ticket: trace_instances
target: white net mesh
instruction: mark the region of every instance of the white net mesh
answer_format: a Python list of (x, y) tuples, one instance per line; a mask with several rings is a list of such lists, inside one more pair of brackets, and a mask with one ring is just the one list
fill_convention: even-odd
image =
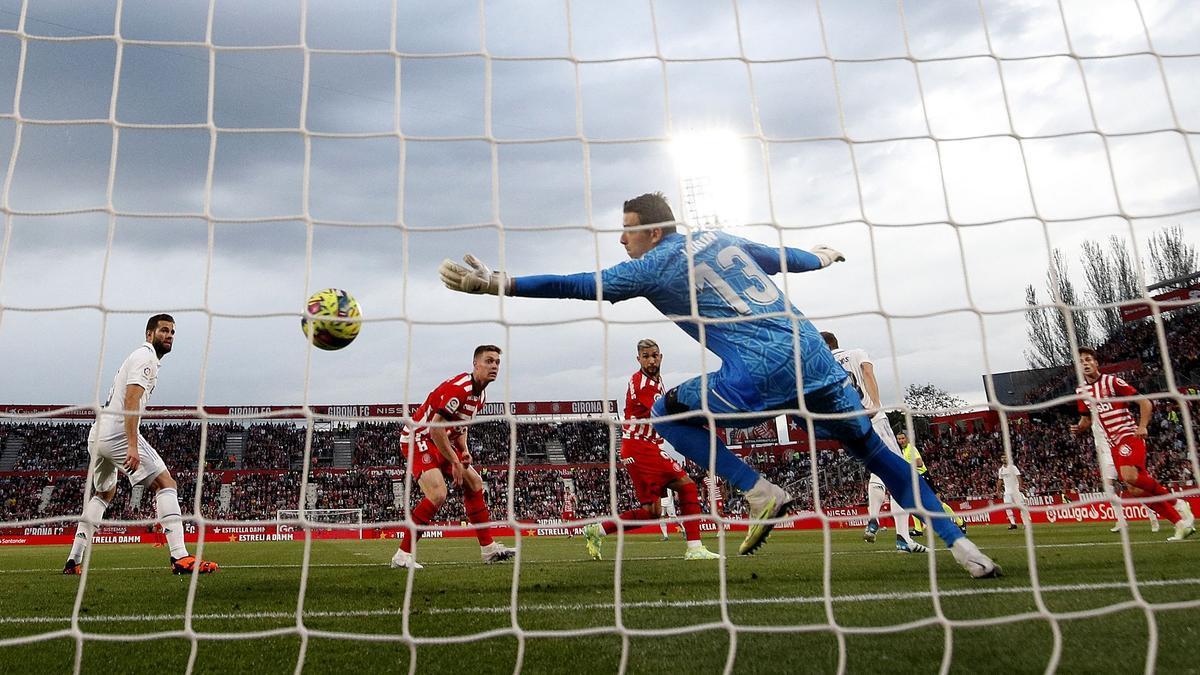
[[(849, 3), (737, 1), (727, 3), (645, 2), (376, 3), (352, 7), (326, 1), (185, 4), (123, 1), (86, 8), (25, 0), (0, 6), (0, 214), (0, 346), (13, 356), (2, 395), (13, 402), (45, 400), (98, 409), (112, 373), (147, 314), (174, 311), (186, 341), (167, 362), (175, 401), (189, 406), (246, 399), (297, 404), (304, 419), (299, 468), (316, 458), (313, 402), (361, 400), (364, 387), (382, 399), (418, 400), (480, 341), (504, 346), (506, 374), (491, 399), (619, 397), (636, 338), (668, 327), (646, 308), (452, 296), (435, 282), (436, 261), (471, 250), (515, 274), (596, 270), (614, 262), (620, 200), (662, 188), (695, 225), (728, 228), (762, 242), (807, 248), (823, 239), (848, 252), (847, 264), (824, 271), (820, 293), (804, 280), (781, 278), (779, 286), (811, 319), (876, 354), (884, 403), (907, 414), (903, 384), (939, 378), (968, 400), (941, 413), (985, 404), (999, 412), (999, 454), (1037, 466), (1029, 434), (1009, 421), (1071, 401), (1070, 389), (1012, 403), (992, 375), (1024, 367), (1022, 329), (1031, 308), (1091, 318), (1129, 298), (1096, 303), (1054, 292), (1047, 302), (1021, 304), (1021, 288), (1042, 278), (1053, 250), (1116, 234), (1132, 252), (1138, 293), (1152, 278), (1142, 267), (1153, 232), (1178, 223), (1193, 240), (1200, 203), (1197, 155), (1200, 13), (1188, 3), (1163, 0)], [(1041, 625), (1039, 667), (1062, 666), (1074, 621), (1140, 611), (1145, 672), (1154, 671), (1176, 611), (1196, 609), (1195, 578), (1148, 579), (1134, 539), (1061, 545), (1120, 546), (1123, 574), (1115, 581), (1072, 580), (1038, 547), (1033, 528), (1004, 555), (1022, 572), (1009, 586), (960, 588), (934, 558), (896, 591), (845, 591), (887, 567), (841, 563), (834, 528), (852, 517), (822, 510), (820, 546), (802, 552), (805, 592), (764, 595), (739, 567), (731, 534), (718, 535), (723, 560), (705, 596), (651, 599), (635, 588), (657, 563), (624, 555), (629, 542), (617, 537), (611, 587), (555, 596), (542, 592), (550, 562), (519, 523), (519, 421), (513, 414), (497, 521), (515, 528), (519, 554), (504, 595), (444, 607), (423, 597), (430, 587), (409, 574), (396, 607), (359, 609), (311, 607), (309, 586), (336, 584), (324, 571), (354, 565), (314, 548), (315, 511), (289, 513), (307, 533), (298, 554), (270, 565), (297, 573), (294, 606), (234, 611), (205, 600), (204, 582), (193, 576), (181, 601), (158, 613), (105, 616), (84, 612), (94, 592), (86, 572), (62, 628), (2, 634), (0, 649), (72, 639), (76, 673), (95, 644), (112, 641), (188, 641), (187, 673), (210, 643), (296, 637), (295, 671), (303, 670), (315, 641), (397, 643), (414, 672), (441, 646), (511, 638), (513, 670), (543, 667), (532, 641), (615, 637), (619, 671), (649, 669), (639, 640), (723, 635), (717, 667), (741, 669), (770, 635), (830, 637), (822, 654), (838, 672), (861, 666), (854, 653), (887, 634), (918, 635), (945, 672), (980, 654), (976, 629)], [(1174, 478), (1199, 477), (1192, 409), (1194, 341), (1158, 304), (1136, 348), (1159, 377), (1152, 399), (1173, 403), (1180, 419)], [(353, 290), (364, 303), (363, 338), (342, 353), (314, 353), (295, 331), (299, 300), (330, 284)], [(205, 525), (247, 525), (215, 516), (222, 491), (208, 489), (211, 439), (230, 422), (200, 414), (199, 452), (171, 468), (195, 486), (180, 499), (201, 537), (192, 552), (206, 557)], [(713, 369), (713, 357), (682, 338), (664, 344), (675, 381)], [(859, 621), (844, 607), (927, 599), (924, 611)], [(1076, 466), (1054, 466), (1051, 493), (1089, 494)], [(808, 451), (810, 500), (826, 505), (824, 462), (815, 446)], [(1128, 598), (1075, 608), (1060, 598), (1098, 590), (1128, 591)], [(1110, 497), (1097, 493), (1066, 506), (1052, 500), (1030, 503), (1035, 514), (1094, 507)], [(616, 513), (626, 490), (610, 453), (607, 512)], [(416, 486), (408, 479), (395, 499), (402, 517), (378, 525), (409, 524)], [(280, 508), (295, 508), (317, 480), (302, 470)], [(36, 627), (63, 619), (38, 613), (0, 617), (0, 626)], [(655, 622), (649, 612), (711, 608), (697, 620)], [(14, 527), (62, 524), (64, 517), (5, 518)], [(546, 622), (551, 612), (583, 612), (597, 623)], [(130, 527), (153, 524), (144, 511), (107, 515)], [(337, 618), (398, 618), (376, 631)], [(1091, 341), (1067, 320), (1065, 341), (1072, 347)], [(507, 615), (508, 623), (470, 623), (483, 615)], [(351, 412), (331, 416), (347, 424), (368, 420)], [(1025, 596), (1021, 606), (988, 599)], [(468, 618), (448, 628), (437, 616)]]

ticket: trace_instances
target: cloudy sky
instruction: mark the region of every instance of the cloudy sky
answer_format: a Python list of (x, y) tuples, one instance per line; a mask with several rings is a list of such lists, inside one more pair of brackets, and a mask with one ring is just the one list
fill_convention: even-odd
[[(619, 398), (640, 336), (662, 343), (668, 384), (719, 365), (642, 300), (617, 304), (462, 296), (443, 289), (435, 276), (439, 260), (471, 252), (516, 274), (588, 271), (620, 262), (621, 201), (661, 189), (683, 217), (688, 179), (708, 186), (693, 210), (757, 241), (807, 248), (822, 242), (845, 251), (847, 263), (777, 281), (813, 322), (874, 355), (886, 403), (896, 403), (904, 384), (929, 381), (981, 404), (981, 374), (1024, 367), (1023, 287), (1042, 280), (1050, 247), (1061, 247), (1077, 273), (1080, 241), (1118, 234), (1143, 251), (1154, 230), (1179, 223), (1195, 232), (1200, 204), (1200, 9), (1186, 0), (1062, 0), (1008, 0), (962, 1), (663, 0), (215, 1), (102, 1), (0, 0), (0, 211), (5, 219), (0, 278), (0, 403), (88, 404), (104, 397), (116, 366), (139, 343), (147, 315), (170, 310), (179, 321), (175, 351), (164, 361), (155, 404), (273, 404), (419, 401), (439, 380), (468, 368), (473, 345), (493, 341), (506, 348), (504, 370), (492, 400)], [(344, 288), (360, 300), (367, 322), (354, 345), (334, 354), (310, 350), (298, 325), (305, 296), (325, 286)]]

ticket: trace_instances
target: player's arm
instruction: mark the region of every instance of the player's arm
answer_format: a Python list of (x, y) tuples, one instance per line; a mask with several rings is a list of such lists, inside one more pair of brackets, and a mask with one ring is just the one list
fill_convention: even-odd
[(1080, 435), (1088, 431), (1092, 425), (1092, 419), (1090, 414), (1081, 414), (1078, 422), (1070, 427), (1071, 431), (1076, 434)]
[(132, 412), (136, 414), (127, 414), (124, 418), (124, 427), (127, 443), (127, 457), (124, 465), (130, 473), (136, 472), (140, 464), (140, 458), (138, 452), (138, 431), (140, 420), (140, 403), (145, 390), (140, 384), (127, 384), (124, 397), (123, 410), (127, 413)]
[(457, 447), (463, 466), (472, 464), (472, 458), (467, 441), (467, 431), (462, 432), (454, 435), (452, 440)]
[(1002, 494), (1004, 490), (1003, 487), (1003, 481), (1002, 476), (997, 476), (996, 491), (997, 494)]
[(864, 377), (863, 385), (866, 392), (872, 400), (879, 404), (881, 401), (878, 384), (873, 371), (873, 364), (868, 361), (864, 361), (861, 365), (862, 372)]
[(455, 486), (461, 485), (464, 472), (464, 467), (458, 455), (454, 450), (449, 435), (449, 426), (435, 426), (453, 421), (443, 417), (440, 413), (436, 413), (431, 420), (435, 425), (430, 427), (430, 434), (435, 446), (442, 455), (451, 465), (452, 481)]
[[(616, 302), (642, 295), (658, 277), (643, 260), (629, 260), (598, 273), (588, 272), (565, 275), (539, 275), (512, 277), (503, 272), (494, 272), (474, 256), (468, 253), (464, 258), (466, 267), (448, 259), (443, 261), (439, 268), (439, 275), (444, 285), (451, 290), (468, 293), (547, 298), (593, 300), (600, 299)], [(599, 275), (602, 293), (598, 292), (597, 279)]]
[(784, 255), (781, 262), (780, 248), (765, 245), (748, 240), (743, 240), (742, 247), (766, 273), (773, 275), (785, 270), (789, 272), (805, 272), (824, 268), (835, 262), (846, 260), (842, 253), (825, 245), (817, 245), (811, 252), (789, 247), (782, 247)]
[(1092, 419), (1090, 410), (1084, 400), (1078, 400), (1076, 406), (1080, 417), (1077, 423), (1069, 427), (1073, 434), (1080, 435), (1088, 431), (1092, 425)]
[(924, 468), (926, 466), (920, 453), (914, 450), (914, 458), (913, 465), (919, 469)]
[(1141, 398), (1137, 400), (1139, 411), (1136, 435), (1140, 438), (1146, 438), (1148, 435), (1148, 425), (1152, 417), (1153, 411), (1153, 403), (1147, 398)]

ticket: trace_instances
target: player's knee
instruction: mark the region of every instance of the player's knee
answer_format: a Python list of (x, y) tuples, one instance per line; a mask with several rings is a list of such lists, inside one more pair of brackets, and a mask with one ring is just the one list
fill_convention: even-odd
[(426, 491), (425, 496), (428, 500), (436, 506), (441, 506), (446, 501), (448, 494), (447, 490), (445, 486), (437, 486)]
[(672, 387), (667, 394), (656, 401), (652, 410), (652, 414), (657, 417), (685, 413), (691, 410), (688, 406), (679, 401), (679, 387)]
[(177, 484), (171, 475), (168, 470), (164, 470), (155, 477), (150, 486), (155, 492), (162, 489), (172, 489), (177, 488)]
[(111, 503), (115, 496), (116, 492), (116, 486), (106, 491), (97, 491), (93, 494), (98, 497), (107, 503)]

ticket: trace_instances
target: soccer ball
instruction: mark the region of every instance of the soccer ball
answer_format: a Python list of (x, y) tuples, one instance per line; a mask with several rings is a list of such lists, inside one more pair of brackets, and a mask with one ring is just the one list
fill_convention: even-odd
[(301, 320), (301, 326), (307, 339), (311, 330), (313, 344), (323, 350), (339, 350), (350, 344), (357, 336), (362, 324), (327, 320), (331, 318), (355, 319), (361, 316), (359, 304), (350, 294), (343, 290), (330, 288), (316, 292), (308, 299), (305, 316)]

